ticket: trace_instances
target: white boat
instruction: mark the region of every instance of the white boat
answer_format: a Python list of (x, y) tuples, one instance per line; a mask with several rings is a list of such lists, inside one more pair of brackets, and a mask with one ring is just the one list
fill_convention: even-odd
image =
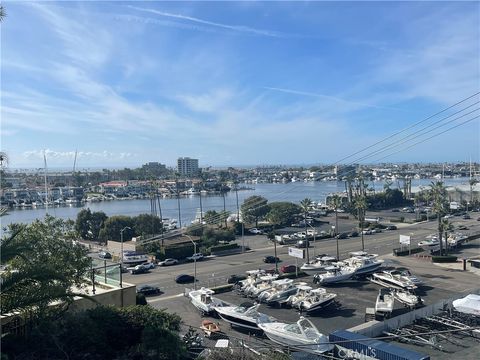
[(327, 272), (324, 274), (315, 274), (313, 282), (320, 284), (325, 284), (336, 283), (348, 280), (354, 275), (356, 269), (345, 266), (339, 267), (335, 266), (330, 266), (332, 267), (327, 267)]
[(324, 288), (318, 288), (310, 291), (308, 296), (304, 298), (304, 300), (300, 302), (298, 306), (300, 310), (304, 310), (308, 313), (314, 312), (323, 308), (327, 306), (333, 302), (338, 294), (332, 293), (328, 293)]
[(333, 349), (333, 345), (329, 344), (328, 337), (319, 332), (317, 328), (307, 319), (301, 317), (296, 323), (290, 324), (277, 322), (269, 323), (263, 323), (258, 325), (260, 329), (262, 329), (267, 337), (274, 342), (286, 347), (297, 349), (307, 353), (321, 354)]
[(375, 307), (375, 312), (378, 313), (382, 313), (386, 315), (388, 315), (392, 313), (394, 305), (394, 298), (393, 294), (391, 290), (386, 288), (381, 288), (377, 297)]
[(470, 294), (462, 298), (453, 301), (452, 304), (456, 311), (467, 314), (478, 316), (480, 316), (480, 295), (474, 294)]
[(253, 330), (260, 330), (258, 325), (261, 324), (276, 321), (275, 319), (258, 311), (260, 304), (255, 305), (250, 303), (245, 303), (239, 306), (229, 306), (219, 307), (216, 309), (217, 313), (221, 318), (229, 323), (234, 326), (245, 328)]
[(396, 289), (393, 294), (395, 299), (406, 306), (411, 308), (415, 308), (423, 304), (423, 300), (420, 297), (409, 290), (403, 289)]
[(123, 253), (123, 262), (125, 265), (140, 264), (147, 262), (149, 261), (147, 254), (126, 250)]
[[(439, 250), (440, 248), (440, 242), (437, 235), (433, 234), (426, 237), (426, 239), (419, 242), (418, 241), (418, 246), (426, 251), (434, 252)], [(442, 238), (442, 239), (442, 244), (445, 248), (446, 242), (444, 238)]]
[(253, 284), (245, 290), (244, 294), (252, 298), (256, 298), (257, 297), (263, 292), (268, 290), (272, 288), (272, 282), (276, 280), (278, 277), (278, 275), (266, 275), (260, 277), (258, 282), (257, 282)]
[(388, 270), (372, 274), (371, 281), (382, 286), (386, 287), (390, 287), (402, 289), (414, 289), (423, 283), (422, 281), (413, 275), (407, 270)]
[(354, 256), (347, 259), (342, 262), (355, 269), (355, 276), (359, 276), (368, 274), (376, 271), (382, 266), (384, 261), (377, 258), (377, 255), (372, 254), (364, 256)]
[(452, 235), (451, 233), (447, 239), (447, 241), (449, 246), (455, 246), (460, 245), (465, 242), (468, 238), (468, 236), (460, 233), (453, 233)]
[(236, 290), (241, 293), (245, 293), (245, 292), (248, 288), (259, 280), (260, 276), (264, 276), (265, 275), (265, 271), (261, 269), (257, 269), (259, 270), (252, 270), (246, 271), (247, 277), (245, 280), (242, 280), (238, 282), (235, 286)]
[(212, 297), (215, 292), (207, 288), (202, 288), (198, 290), (189, 291), (188, 295), (193, 305), (204, 314), (210, 314), (214, 312), (216, 306), (222, 306), (222, 302)]
[(319, 273), (323, 273), (327, 271), (326, 268), (330, 266), (335, 262), (338, 260), (334, 257), (326, 255), (319, 257), (318, 256), (315, 260), (308, 263), (304, 263), (301, 267), (300, 270), (304, 272), (308, 275), (314, 275)]
[(291, 295), (296, 294), (298, 290), (297, 285), (306, 285), (306, 283), (294, 284), (292, 279), (283, 279), (279, 280), (272, 281), (272, 289), (262, 292), (257, 299), (261, 302), (266, 302), (268, 305), (281, 304), (287, 300)]
[(297, 286), (298, 290), (296, 294), (292, 295), (287, 299), (286, 304), (290, 306), (295, 308), (299, 308), (300, 303), (308, 296), (309, 296), (310, 292), (312, 289), (312, 287), (305, 285), (301, 285)]

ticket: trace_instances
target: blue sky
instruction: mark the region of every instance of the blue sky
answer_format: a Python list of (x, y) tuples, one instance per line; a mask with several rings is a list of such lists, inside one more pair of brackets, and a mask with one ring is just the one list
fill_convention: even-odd
[[(72, 166), (74, 154), (78, 149), (77, 167), (106, 166), (135, 166), (154, 160), (174, 166), (177, 156), (199, 157), (200, 165), (295, 164), (331, 163), (416, 122), (478, 91), (480, 87), (480, 23), (478, 2), (85, 2), (2, 2), (8, 15), (1, 25), (1, 79), (2, 97), (1, 148), (9, 154), (11, 167), (42, 167), (45, 148), (50, 166)], [(479, 118), (449, 132), (386, 158), (381, 161), (454, 161), (479, 160)], [(389, 154), (406, 147), (413, 142), (368, 158), (363, 162), (374, 162)], [(452, 125), (470, 118), (464, 117)]]

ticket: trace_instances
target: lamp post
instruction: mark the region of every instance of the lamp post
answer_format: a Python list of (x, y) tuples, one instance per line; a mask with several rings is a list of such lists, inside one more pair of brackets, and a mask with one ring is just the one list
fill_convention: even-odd
[(128, 229), (132, 230), (131, 227), (126, 226), (125, 228), (124, 226), (124, 228), (120, 230), (121, 240), (121, 270), (123, 267), (123, 232)]
[(194, 290), (196, 290), (196, 259), (197, 249), (196, 244), (190, 236), (186, 234), (183, 235), (185, 236), (191, 241), (194, 246)]
[[(316, 246), (315, 248), (316, 242), (316, 231), (315, 227), (311, 226), (313, 225), (308, 224), (309, 227), (313, 229), (313, 255), (315, 258), (315, 254)], [(306, 235), (307, 245), (308, 243), (308, 238), (307, 233), (306, 231)]]

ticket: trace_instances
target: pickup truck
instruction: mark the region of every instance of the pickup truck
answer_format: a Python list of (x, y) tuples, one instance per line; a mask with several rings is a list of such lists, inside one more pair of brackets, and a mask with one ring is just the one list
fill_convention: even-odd
[(196, 253), (192, 255), (193, 256), (187, 257), (188, 262), (189, 261), (199, 261), (203, 260), (204, 256), (204, 255), (200, 253)]

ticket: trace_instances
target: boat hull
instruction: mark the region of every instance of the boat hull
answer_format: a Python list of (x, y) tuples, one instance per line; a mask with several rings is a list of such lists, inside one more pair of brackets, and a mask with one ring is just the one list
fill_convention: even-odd
[(261, 331), (263, 332), (258, 326), (255, 319), (248, 320), (248, 319), (233, 316), (227, 313), (223, 313), (219, 311), (217, 311), (218, 315), (225, 321), (229, 323), (233, 326), (234, 326), (251, 330), (257, 331)]

